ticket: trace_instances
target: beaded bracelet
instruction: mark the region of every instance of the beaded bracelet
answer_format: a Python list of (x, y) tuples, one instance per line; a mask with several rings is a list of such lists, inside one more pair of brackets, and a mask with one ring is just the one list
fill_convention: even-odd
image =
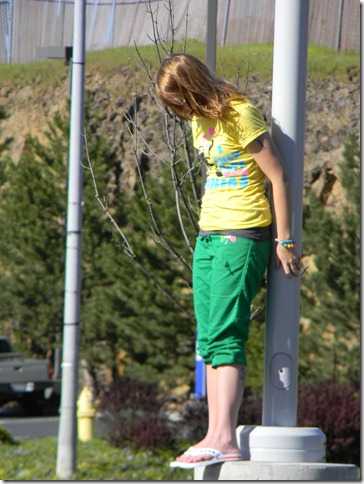
[(277, 242), (285, 248), (287, 249), (291, 249), (295, 248), (296, 244), (296, 242), (292, 239), (280, 240), (276, 238), (275, 241)]

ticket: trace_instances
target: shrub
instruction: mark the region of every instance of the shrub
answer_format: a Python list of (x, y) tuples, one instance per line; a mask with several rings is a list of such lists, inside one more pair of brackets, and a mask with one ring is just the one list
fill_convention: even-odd
[(133, 443), (136, 448), (143, 448), (152, 449), (158, 447), (169, 447), (172, 443), (172, 437), (165, 419), (158, 416), (152, 415), (150, 416), (146, 416), (132, 422), (130, 429), (130, 433)]
[(121, 447), (127, 444), (137, 449), (143, 448), (148, 449), (152, 449), (156, 447), (166, 447), (171, 445), (173, 440), (171, 432), (168, 426), (167, 418), (163, 414), (162, 410), (166, 402), (166, 398), (161, 396), (156, 384), (137, 381), (122, 377), (115, 379), (110, 385), (101, 391), (99, 399), (99, 408), (108, 414), (113, 422), (113, 430), (109, 437), (110, 444)]
[[(351, 463), (360, 466), (360, 397), (359, 388), (351, 385), (344, 386), (331, 382), (300, 386), (298, 391), (297, 422), (297, 427), (319, 427), (326, 436), (326, 461), (332, 463)], [(261, 425), (262, 419), (262, 399), (246, 394), (239, 415), (239, 424), (252, 425)]]
[(148, 449), (152, 450), (156, 448), (167, 448), (172, 446), (172, 437), (166, 421), (153, 415), (148, 415), (148, 416), (137, 418), (127, 421), (120, 421), (117, 425), (114, 433), (109, 438), (109, 442), (116, 447), (123, 447), (127, 444), (136, 449)]
[(298, 401), (297, 418), (298, 426), (307, 427), (319, 427), (325, 434), (327, 439), (326, 454), (326, 458), (327, 462), (336, 463), (351, 463), (360, 466), (360, 397), (359, 388), (348, 385), (345, 386), (334, 383), (327, 383), (301, 387), (299, 393)]
[[(120, 447), (126, 444), (131, 445), (135, 448), (151, 448), (172, 446), (177, 439), (197, 442), (205, 436), (208, 424), (208, 412), (206, 400), (190, 400), (186, 402), (175, 430), (171, 429), (163, 410), (166, 399), (160, 396), (156, 385), (122, 378), (115, 381), (100, 394), (100, 409), (109, 413), (115, 422), (114, 429), (109, 439), (112, 444)], [(360, 466), (360, 395), (359, 388), (351, 385), (342, 386), (332, 382), (300, 386), (298, 394), (297, 427), (319, 427), (327, 437), (326, 460), (331, 463), (351, 463)], [(262, 399), (256, 396), (247, 389), (239, 413), (238, 424), (251, 425), (262, 425)]]
[(153, 383), (142, 382), (123, 377), (116, 377), (111, 383), (111, 384), (101, 390), (99, 397), (99, 406), (101, 410), (107, 410), (111, 412), (118, 412), (128, 408), (132, 409), (153, 412), (159, 412), (166, 402), (166, 398), (161, 396), (157, 385)]
[(10, 444), (12, 445), (16, 444), (16, 442), (12, 436), (7, 430), (2, 427), (0, 427), (0, 443), (6, 444)]

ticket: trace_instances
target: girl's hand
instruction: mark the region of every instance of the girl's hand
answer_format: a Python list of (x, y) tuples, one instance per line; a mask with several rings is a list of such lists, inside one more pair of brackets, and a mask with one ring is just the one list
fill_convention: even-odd
[(275, 266), (277, 270), (282, 266), (282, 268), (286, 276), (290, 279), (291, 275), (297, 276), (295, 277), (300, 276), (300, 272), (301, 266), (300, 257), (296, 253), (294, 249), (287, 249), (282, 245), (278, 243), (276, 251), (276, 262)]

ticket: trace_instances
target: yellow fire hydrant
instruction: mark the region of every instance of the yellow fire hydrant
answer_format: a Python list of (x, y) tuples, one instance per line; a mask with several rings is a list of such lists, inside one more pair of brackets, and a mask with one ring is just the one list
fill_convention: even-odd
[(87, 441), (93, 439), (94, 429), (94, 422), (96, 411), (93, 400), (93, 396), (91, 390), (85, 386), (82, 390), (78, 399), (77, 403), (78, 431), (78, 436), (79, 440), (83, 441)]

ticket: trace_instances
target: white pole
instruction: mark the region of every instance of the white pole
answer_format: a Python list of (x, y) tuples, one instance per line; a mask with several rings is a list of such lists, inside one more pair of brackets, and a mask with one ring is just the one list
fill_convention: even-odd
[(216, 57), (217, 21), (217, 0), (208, 0), (207, 11), (207, 25), (206, 48), (206, 63), (211, 72), (215, 72), (216, 68)]
[(78, 388), (79, 334), (80, 316), (81, 264), (82, 228), (82, 195), (83, 173), (82, 167), (83, 155), (84, 92), (85, 40), (85, 14), (86, 0), (75, 0), (74, 11), (73, 52), (71, 98), (71, 114), (70, 137), (68, 192), (67, 225), (64, 313), (62, 374), (61, 401), (57, 459), (57, 474), (60, 478), (69, 479), (76, 470), (77, 429), (76, 412)]
[[(217, 16), (217, 0), (208, 0), (207, 11), (207, 24), (206, 47), (206, 64), (212, 73), (216, 71), (216, 38)], [(195, 358), (195, 387), (194, 394), (195, 398), (205, 398), (206, 394), (206, 368), (204, 363), (198, 353), (197, 347), (196, 345)], [(203, 165), (201, 176), (201, 199), (203, 195), (206, 178), (206, 171)]]
[[(282, 270), (276, 271), (274, 267), (275, 251), (274, 247), (268, 275), (264, 384), (263, 395), (263, 412), (262, 427), (241, 426), (236, 430), (239, 444), (248, 459), (261, 462), (324, 462), (326, 437), (319, 428), (312, 427), (302, 428), (296, 427), (297, 419), (297, 391), (300, 279), (294, 277), (287, 279)], [(291, 205), (293, 216), (292, 236), (297, 242), (297, 252), (301, 249), (302, 203), (303, 195), (303, 168), (307, 57), (309, 0), (275, 0), (275, 25), (273, 71), (272, 126), (272, 135), (280, 153), (290, 181)]]
[(226, 0), (226, 5), (224, 23), (222, 37), (221, 42), (221, 46), (225, 46), (226, 37), (227, 33), (228, 20), (229, 16), (230, 4), (230, 0)]
[[(307, 57), (309, 0), (276, 0), (275, 17), (272, 106), (272, 136), (279, 151), (289, 177), (292, 206), (292, 238), (296, 240), (298, 254), (301, 249), (302, 206), (303, 190), (303, 171)], [(300, 278), (287, 279), (283, 272), (274, 270), (275, 246), (268, 276), (264, 388), (263, 397), (263, 425), (296, 426), (297, 400), (298, 346), (300, 299)]]

